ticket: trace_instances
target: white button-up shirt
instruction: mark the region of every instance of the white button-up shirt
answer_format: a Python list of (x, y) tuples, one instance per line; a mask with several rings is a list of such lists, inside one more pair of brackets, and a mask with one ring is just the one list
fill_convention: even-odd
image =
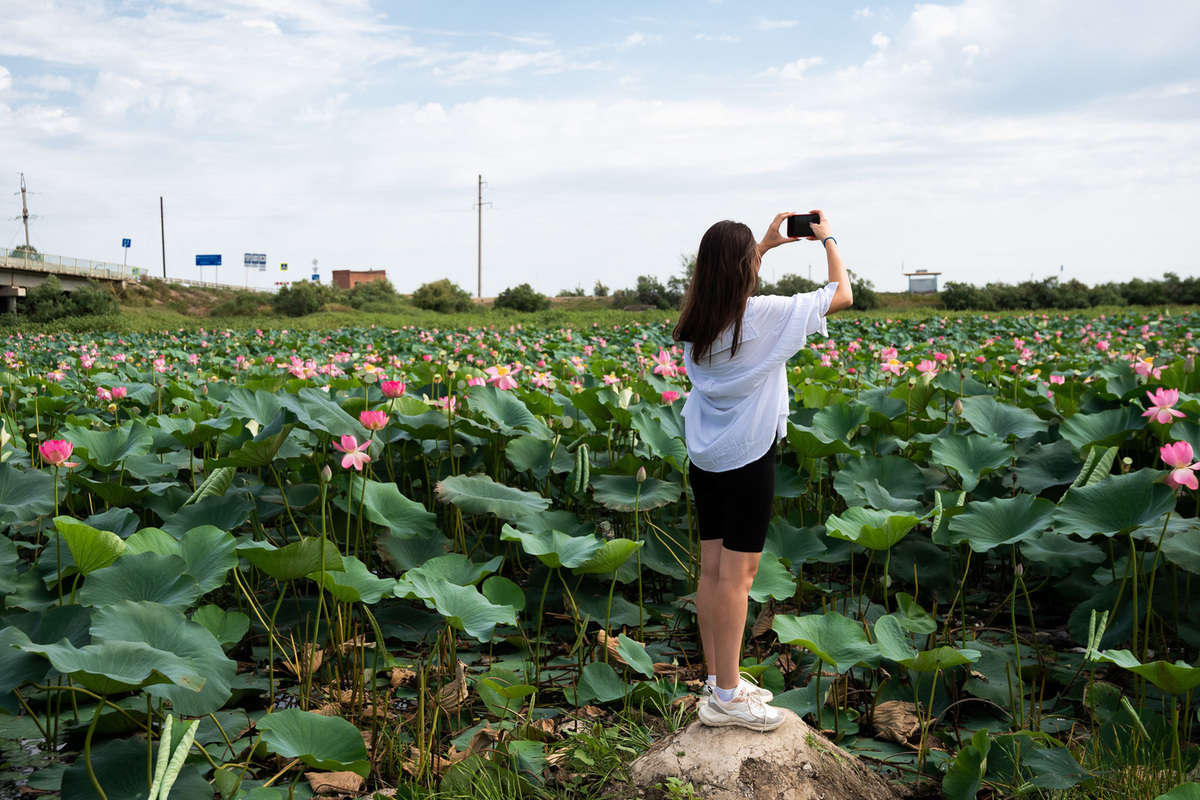
[(735, 356), (729, 357), (734, 326), (725, 329), (711, 347), (710, 356), (697, 363), (693, 358), (691, 343), (684, 343), (684, 360), (692, 388), (684, 406), (685, 436), (689, 457), (696, 466), (711, 472), (723, 472), (739, 468), (763, 456), (775, 440), (786, 435), (789, 404), (786, 364), (812, 333), (827, 334), (825, 317), (838, 284), (833, 281), (815, 292), (784, 296), (753, 296), (748, 299), (742, 320), (741, 337)]

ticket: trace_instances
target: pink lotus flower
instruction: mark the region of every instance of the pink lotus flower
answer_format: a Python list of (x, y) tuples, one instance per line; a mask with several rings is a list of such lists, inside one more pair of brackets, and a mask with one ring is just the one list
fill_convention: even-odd
[(509, 390), (517, 387), (518, 383), (513, 376), (522, 369), (519, 365), (514, 368), (504, 365), (485, 368), (486, 373), (491, 376), (487, 381), (494, 384), (498, 388), (502, 390)]
[(938, 372), (937, 366), (934, 362), (927, 359), (922, 359), (917, 366), (917, 371), (921, 373), (928, 373), (932, 376), (936, 376)]
[(71, 467), (78, 466), (77, 462), (67, 462), (73, 451), (73, 443), (65, 440), (48, 440), (40, 444), (39, 451), (43, 460), (52, 465)]
[(370, 445), (370, 440), (365, 441), (360, 446), (355, 436), (347, 434), (342, 436), (339, 442), (333, 442), (334, 449), (345, 454), (341, 462), (342, 468), (353, 468), (361, 472), (364, 464), (370, 463), (371, 459), (367, 452)]
[(392, 398), (399, 398), (404, 394), (406, 385), (403, 381), (384, 381), (380, 383), (380, 387), (385, 397)]
[(1136, 358), (1132, 366), (1136, 374), (1143, 377), (1152, 377), (1156, 380), (1160, 378), (1161, 372), (1161, 368), (1155, 368), (1153, 361), (1153, 357)]
[(673, 390), (667, 390), (662, 393), (662, 402), (666, 405), (672, 405), (681, 395), (681, 393)]
[(96, 396), (99, 401), (110, 402), (113, 398), (111, 391), (102, 387), (98, 386), (96, 390)]
[(373, 431), (381, 430), (387, 426), (388, 416), (383, 410), (365, 410), (360, 413), (360, 422), (365, 429)]
[(605, 385), (610, 386), (619, 383), (620, 379), (616, 375), (615, 373), (609, 373), (603, 376), (603, 381)]
[(902, 362), (895, 358), (890, 358), (880, 366), (882, 370), (885, 373), (891, 372), (898, 376), (900, 376), (907, 369)]
[(534, 386), (538, 388), (543, 388), (549, 390), (553, 388), (554, 384), (554, 378), (548, 370), (544, 372), (534, 372), (531, 381)]
[(660, 374), (666, 377), (675, 377), (678, 373), (678, 369), (673, 359), (665, 349), (660, 348), (660, 352), (657, 356), (651, 357), (651, 361), (656, 365), (652, 371), (656, 374)]
[(1200, 470), (1200, 462), (1192, 463), (1194, 454), (1191, 444), (1185, 441), (1178, 441), (1160, 448), (1160, 456), (1165, 463), (1172, 468), (1166, 479), (1167, 485), (1174, 489), (1184, 486), (1193, 490), (1200, 488), (1195, 471)]
[(452, 414), (456, 412), (458, 404), (457, 398), (452, 396), (448, 397), (444, 397), (437, 400), (438, 407), (444, 410), (448, 410)]
[(1151, 403), (1151, 407), (1141, 415), (1149, 418), (1163, 425), (1172, 424), (1175, 418), (1182, 418), (1186, 414), (1173, 408), (1179, 398), (1179, 391), (1175, 389), (1167, 389), (1159, 388), (1155, 393), (1145, 392)]
[(1065, 383), (1065, 376), (1061, 375), (1049, 375), (1049, 383), (1052, 384), (1061, 385)]
[(122, 386), (118, 386), (112, 388), (111, 393), (112, 399), (117, 400), (126, 397), (127, 393), (127, 387)]

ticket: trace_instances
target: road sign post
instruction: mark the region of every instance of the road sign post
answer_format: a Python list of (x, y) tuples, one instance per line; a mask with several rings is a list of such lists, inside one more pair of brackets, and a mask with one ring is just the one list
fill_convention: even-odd
[(127, 254), (131, 244), (131, 238), (122, 238), (122, 245), (124, 252), (122, 268), (122, 279), (124, 279), (124, 274), (127, 263)]
[(215, 268), (221, 265), (223, 257), (219, 254), (212, 254), (210, 255), (196, 255), (196, 266), (201, 268), (200, 275), (200, 281), (203, 285), (203, 275), (202, 266), (214, 266), (214, 284), (216, 281), (216, 272)]

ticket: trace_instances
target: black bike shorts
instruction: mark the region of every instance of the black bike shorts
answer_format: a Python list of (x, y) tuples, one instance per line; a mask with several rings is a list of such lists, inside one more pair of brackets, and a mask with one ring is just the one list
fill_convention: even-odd
[(732, 551), (749, 553), (762, 552), (769, 524), (773, 514), (776, 443), (773, 442), (767, 453), (755, 461), (733, 470), (722, 472), (710, 472), (689, 464), (689, 476), (697, 512), (701, 540), (723, 539), (723, 547)]

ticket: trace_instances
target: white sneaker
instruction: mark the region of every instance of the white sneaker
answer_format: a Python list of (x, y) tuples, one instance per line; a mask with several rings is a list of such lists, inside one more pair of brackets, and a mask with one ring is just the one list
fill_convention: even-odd
[[(739, 687), (758, 694), (764, 703), (770, 703), (774, 698), (773, 693), (765, 688), (756, 685), (740, 675)], [(716, 685), (715, 680), (708, 680), (707, 677), (701, 691), (704, 696), (713, 696)]]
[(785, 721), (785, 715), (782, 710), (766, 705), (758, 694), (748, 691), (743, 687), (739, 687), (733, 699), (728, 702), (723, 702), (714, 694), (710, 695), (707, 701), (700, 704), (698, 712), (701, 723), (713, 727), (738, 726), (761, 732), (771, 731), (779, 727)]

